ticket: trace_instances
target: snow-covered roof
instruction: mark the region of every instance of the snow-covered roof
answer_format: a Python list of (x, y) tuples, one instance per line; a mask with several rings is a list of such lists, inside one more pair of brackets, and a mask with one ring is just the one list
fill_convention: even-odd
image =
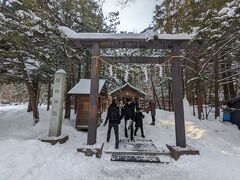
[[(80, 81), (67, 93), (70, 94), (76, 95), (79, 94), (90, 94), (90, 89), (91, 79), (80, 79)], [(101, 92), (106, 81), (107, 80), (104, 80), (100, 79), (99, 82), (99, 95), (100, 93)]]
[(189, 40), (193, 39), (193, 35), (185, 33), (173, 34), (160, 34), (156, 32), (148, 31), (144, 33), (77, 33), (71, 29), (65, 26), (59, 26), (59, 30), (65, 34), (68, 38), (73, 39), (143, 39), (148, 40), (156, 38), (164, 40)]
[(110, 96), (111, 95), (120, 90), (128, 86), (138, 92), (145, 96), (146, 94), (146, 93), (140, 90), (132, 85), (128, 82), (127, 83), (120, 87), (110, 92)]

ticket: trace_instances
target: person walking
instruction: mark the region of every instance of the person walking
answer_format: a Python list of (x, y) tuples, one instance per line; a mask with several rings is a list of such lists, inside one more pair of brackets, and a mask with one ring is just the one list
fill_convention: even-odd
[(133, 135), (133, 122), (135, 111), (135, 107), (133, 102), (131, 101), (133, 100), (127, 100), (127, 103), (123, 106), (122, 110), (121, 119), (124, 118), (125, 122), (125, 137), (128, 138), (128, 130), (130, 127), (130, 136), (132, 142), (134, 140)]
[(150, 111), (151, 112), (152, 122), (150, 125), (155, 125), (155, 121), (156, 111), (156, 106), (155, 102), (151, 101), (150, 103), (149, 101), (149, 107), (147, 109), (147, 113)]
[(107, 134), (107, 142), (109, 142), (111, 133), (111, 129), (114, 128), (115, 138), (115, 148), (118, 149), (119, 143), (119, 129), (120, 119), (119, 106), (118, 108), (116, 100), (113, 100), (112, 104), (110, 105), (108, 110), (106, 119), (104, 125), (105, 127), (108, 121), (109, 121), (108, 129)]
[(135, 136), (137, 136), (137, 132), (140, 127), (141, 133), (141, 137), (144, 138), (145, 138), (143, 128), (143, 118), (145, 117), (142, 112), (142, 108), (140, 108), (138, 107), (134, 117), (135, 125), (134, 137)]

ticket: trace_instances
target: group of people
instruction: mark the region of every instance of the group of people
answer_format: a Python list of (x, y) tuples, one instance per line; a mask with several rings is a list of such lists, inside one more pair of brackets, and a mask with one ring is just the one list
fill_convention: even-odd
[[(143, 122), (144, 116), (142, 112), (142, 108), (140, 108), (138, 103), (131, 100), (130, 99), (126, 100), (125, 104), (121, 103), (120, 104), (120, 108), (117, 101), (117, 100), (114, 99), (108, 109), (108, 110), (105, 122), (104, 123), (104, 127), (109, 122), (107, 134), (107, 142), (109, 142), (112, 128), (114, 129), (115, 137), (116, 141), (115, 142), (115, 148), (118, 149), (119, 141), (119, 123), (120, 125), (122, 119), (124, 119), (125, 123), (124, 132), (125, 130), (125, 137), (128, 138), (128, 131), (130, 128), (130, 137), (131, 141), (135, 141), (133, 135), (137, 137), (137, 132), (139, 128), (141, 131), (141, 138), (145, 138), (144, 132), (143, 129)], [(149, 110), (151, 113), (152, 121), (151, 125), (155, 125), (155, 120), (156, 110), (155, 112), (156, 107), (154, 102), (150, 102), (148, 107), (146, 110), (148, 114)], [(135, 131), (134, 128), (134, 122), (135, 124)]]

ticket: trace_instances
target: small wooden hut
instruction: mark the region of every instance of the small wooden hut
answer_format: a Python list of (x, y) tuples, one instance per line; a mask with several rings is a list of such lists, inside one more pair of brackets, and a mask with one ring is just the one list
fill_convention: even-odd
[[(75, 126), (77, 130), (86, 129), (88, 129), (88, 116), (89, 110), (90, 92), (90, 88), (91, 80), (89, 79), (80, 79), (80, 81), (67, 93), (75, 96), (76, 106), (77, 104), (76, 111), (76, 124)], [(101, 115), (102, 113), (105, 109), (105, 102), (107, 98), (107, 90), (106, 81), (104, 80), (100, 80), (99, 83), (98, 112), (98, 122), (102, 121), (101, 120)]]
[(132, 85), (131, 84), (127, 82), (127, 83), (120, 87), (116, 89), (111, 92), (110, 93), (111, 97), (114, 98), (115, 98), (121, 101), (125, 101), (127, 99), (131, 99), (138, 102), (141, 108), (145, 106), (145, 93)]

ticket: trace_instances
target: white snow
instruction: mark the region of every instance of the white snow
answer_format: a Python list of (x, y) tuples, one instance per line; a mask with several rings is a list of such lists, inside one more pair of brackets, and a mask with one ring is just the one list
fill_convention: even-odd
[(66, 74), (66, 72), (62, 69), (60, 69), (55, 72), (57, 73)]
[(127, 68), (125, 71), (124, 75), (124, 79), (127, 83), (129, 76), (129, 74), (128, 65)]
[(149, 78), (148, 77), (148, 71), (147, 67), (144, 67), (143, 69), (145, 78), (144, 82), (147, 82)]
[(73, 39), (97, 39), (95, 40), (102, 39), (139, 39), (139, 40), (143, 39), (147, 40), (154, 39), (154, 37), (158, 37), (158, 39), (169, 40), (189, 40), (193, 39), (192, 35), (190, 34), (185, 33), (175, 34), (160, 34), (156, 32), (152, 32), (148, 31), (145, 33), (138, 33), (140, 34), (132, 33), (77, 33), (71, 29), (65, 26), (59, 26), (59, 30), (65, 34), (68, 38)]
[(225, 7), (223, 8), (217, 13), (222, 16), (225, 15), (229, 16), (227, 17), (232, 17), (236, 14), (235, 10), (238, 8), (235, 7)]
[[(170, 164), (111, 162), (109, 154), (103, 154), (102, 158), (98, 159), (94, 157), (85, 157), (82, 153), (77, 153), (76, 149), (85, 145), (87, 138), (87, 132), (75, 131), (74, 124), (75, 115), (72, 111), (72, 121), (66, 120), (63, 121), (62, 134), (69, 134), (69, 140), (64, 144), (58, 144), (53, 146), (49, 144), (41, 142), (37, 139), (47, 135), (49, 122), (50, 112), (47, 112), (45, 106), (40, 107), (40, 116), (41, 120), (36, 126), (32, 127), (32, 114), (26, 112), (27, 105), (11, 106), (0, 106), (0, 180), (14, 180), (18, 179), (31, 180), (84, 180), (88, 179), (93, 180), (111, 180), (115, 179), (120, 180), (126, 179), (133, 180), (137, 180), (141, 179), (146, 180), (155, 179), (172, 180), (176, 179), (193, 180), (223, 180), (224, 179), (239, 180), (240, 152), (240, 132), (237, 127), (231, 124), (227, 124), (217, 121), (201, 121), (191, 115), (191, 108), (186, 100), (184, 101), (186, 124), (187, 144), (195, 148), (200, 150), (200, 156), (182, 156), (178, 161), (170, 160)], [(152, 139), (158, 149), (166, 149), (165, 144), (175, 144), (174, 121), (174, 113), (161, 110), (157, 110), (156, 122), (156, 126), (150, 126), (150, 114), (145, 114), (144, 125), (144, 129), (146, 138)], [(113, 132), (109, 143), (106, 143), (106, 137), (107, 127), (99, 126), (97, 135), (97, 143), (104, 142), (104, 150), (113, 150), (114, 144), (114, 137)], [(124, 124), (123, 121), (120, 126), (120, 137), (123, 138)]]
[[(90, 90), (91, 80), (89, 79), (80, 79), (80, 81), (67, 93), (70, 94), (90, 94)], [(99, 82), (99, 93), (101, 92), (104, 85), (106, 81), (107, 80), (104, 80), (100, 79)]]
[(38, 69), (40, 67), (40, 63), (36, 60), (30, 58), (29, 57), (26, 61), (25, 65), (27, 70), (30, 71)]
[(5, 20), (7, 19), (5, 17), (4, 14), (0, 13), (0, 19), (4, 21)]
[(113, 66), (111, 64), (109, 67), (109, 74), (111, 78), (113, 75)]

